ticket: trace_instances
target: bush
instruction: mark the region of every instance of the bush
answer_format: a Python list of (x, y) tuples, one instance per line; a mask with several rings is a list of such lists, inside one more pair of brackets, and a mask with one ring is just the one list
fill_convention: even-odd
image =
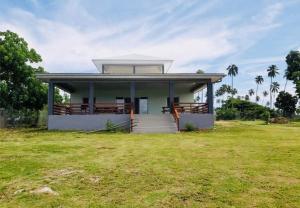
[(116, 126), (111, 120), (107, 120), (106, 125), (106, 130), (110, 132), (115, 132), (116, 130)]
[(262, 119), (263, 120), (264, 120), (266, 124), (269, 124), (270, 122), (270, 112), (268, 111), (266, 111), (261, 115)]
[(235, 109), (233, 108), (232, 110), (231, 108), (225, 109), (224, 109), (221, 108), (216, 110), (216, 119), (219, 120), (233, 120), (238, 118), (239, 116), (239, 112)]
[(281, 124), (285, 124), (289, 123), (289, 119), (284, 117), (276, 117), (278, 118), (273, 118), (269, 121), (272, 123)]
[(198, 129), (191, 123), (186, 123), (185, 126), (185, 130), (188, 131), (194, 131)]
[(265, 120), (265, 118), (268, 114), (269, 113), (271, 117), (277, 117), (277, 112), (266, 107), (260, 105), (256, 103), (253, 103), (249, 101), (238, 99), (232, 98), (225, 101), (221, 108), (216, 109), (217, 119), (218, 120), (222, 119), (225, 120), (239, 119), (238, 118), (245, 120), (250, 120), (261, 119)]

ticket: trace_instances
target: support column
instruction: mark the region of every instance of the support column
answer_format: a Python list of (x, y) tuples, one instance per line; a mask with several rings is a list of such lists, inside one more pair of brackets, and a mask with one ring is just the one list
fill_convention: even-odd
[(94, 112), (94, 84), (93, 82), (89, 82), (89, 104), (88, 102), (89, 106), (89, 114), (93, 114)]
[(169, 105), (168, 107), (170, 108), (170, 112), (174, 111), (173, 110), (174, 98), (174, 83), (173, 81), (169, 81)]
[(133, 80), (130, 84), (130, 91), (131, 105), (133, 108), (135, 112), (135, 92), (136, 94), (135, 90), (136, 92), (135, 83)]
[(53, 111), (54, 97), (54, 88), (55, 86), (53, 82), (51, 81), (49, 81), (48, 88), (48, 115), (53, 115)]
[(214, 83), (211, 82), (207, 83), (207, 97), (208, 109), (208, 113), (213, 114), (214, 111), (213, 106), (214, 102), (213, 104), (214, 100), (213, 102), (213, 84)]

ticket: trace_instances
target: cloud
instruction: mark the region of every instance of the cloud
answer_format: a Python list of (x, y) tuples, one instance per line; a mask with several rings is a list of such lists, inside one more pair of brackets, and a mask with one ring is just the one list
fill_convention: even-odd
[(111, 24), (99, 21), (85, 9), (81, 1), (67, 1), (63, 6), (59, 6), (53, 19), (38, 16), (31, 12), (15, 8), (11, 9), (7, 17), (0, 16), (0, 30), (9, 29), (18, 33), (28, 41), (31, 47), (36, 48), (43, 58), (43, 64), (48, 72), (96, 72), (95, 68), (90, 59), (137, 53), (175, 59), (172, 72), (191, 72), (202, 66), (214, 66), (208, 63), (220, 58), (229, 57), (228, 62), (256, 43), (266, 32), (280, 25), (274, 21), (282, 10), (282, 5), (278, 3), (263, 10), (242, 25), (232, 26), (233, 19), (228, 17), (221, 17), (211, 16), (212, 11), (221, 1), (212, 1), (205, 4), (197, 1), (192, 1), (188, 4), (184, 1), (178, 1), (173, 4), (167, 3), (159, 5), (151, 9), (151, 14), (147, 14), (138, 18), (131, 18)]

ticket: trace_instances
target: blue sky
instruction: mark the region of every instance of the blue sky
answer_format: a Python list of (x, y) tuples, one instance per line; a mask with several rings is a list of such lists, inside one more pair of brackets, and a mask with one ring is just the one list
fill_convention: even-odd
[[(266, 71), (267, 67), (272, 64), (276, 64), (280, 69), (280, 74), (275, 80), (279, 82), (282, 89), (284, 85), (283, 73), (286, 67), (284, 59), (289, 50), (300, 50), (300, 0), (287, 0), (283, 1), (259, 0), (248, 1), (240, 0), (212, 0), (208, 1), (178, 0), (151, 0), (146, 1), (136, 0), (94, 0), (90, 1), (68, 0), (63, 1), (57, 0), (46, 1), (32, 0), (2, 0), (0, 6), (0, 30), (10, 30), (16, 32), (25, 38), (31, 46), (37, 50), (42, 56), (43, 60), (42, 66), (49, 72), (97, 72), (90, 59), (124, 55), (133, 53), (168, 58), (175, 60), (170, 72), (194, 72), (200, 68), (208, 72), (224, 72), (228, 65), (234, 63), (239, 67), (239, 74), (236, 79), (236, 86), (242, 95), (251, 88), (255, 88), (254, 77), (259, 74), (264, 76), (265, 82), (261, 89), (266, 89), (269, 82)], [(293, 92), (293, 84), (288, 82), (288, 90)], [(223, 83), (229, 83), (229, 79), (225, 78)]]

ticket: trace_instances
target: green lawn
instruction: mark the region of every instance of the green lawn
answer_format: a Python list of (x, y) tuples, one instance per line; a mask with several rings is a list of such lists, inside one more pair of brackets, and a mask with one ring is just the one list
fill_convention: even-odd
[[(300, 122), (286, 125), (265, 125), (261, 122), (236, 122), (218, 122), (214, 130), (195, 133), (161, 134), (136, 135), (119, 133), (113, 134), (65, 132), (52, 132), (44, 130), (27, 129), (11, 130), (0, 130), (0, 207), (7, 207), (300, 207)], [(47, 186), (56, 191), (59, 195), (35, 194), (29, 192), (43, 186)], [(18, 190), (24, 190), (19, 193), (14, 193)]]

